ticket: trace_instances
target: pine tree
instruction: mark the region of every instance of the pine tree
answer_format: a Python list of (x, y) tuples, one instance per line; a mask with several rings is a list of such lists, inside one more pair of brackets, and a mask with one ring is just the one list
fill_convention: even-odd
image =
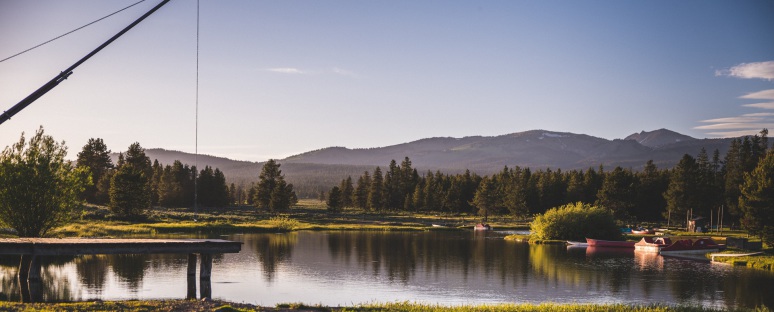
[(689, 209), (696, 208), (699, 202), (696, 188), (698, 176), (698, 167), (694, 158), (686, 153), (675, 168), (674, 168), (670, 177), (669, 185), (664, 196), (667, 203), (667, 217), (671, 219), (674, 217), (678, 218), (686, 213)]
[(741, 140), (735, 138), (731, 143), (724, 160), (724, 166), (722, 170), (724, 178), (724, 190), (723, 194), (725, 198), (725, 205), (727, 206), (731, 216), (739, 217), (738, 200), (740, 193), (739, 186), (743, 183), (744, 167), (741, 154)]
[(369, 188), (368, 195), (368, 209), (374, 211), (381, 211), (384, 207), (385, 200), (383, 196), (384, 194), (384, 186), (382, 174), (380, 167), (376, 167), (373, 174)]
[(406, 198), (412, 198), (414, 190), (418, 181), (419, 176), (416, 170), (412, 168), (412, 163), (409, 157), (405, 157), (399, 168), (400, 172), (400, 184), (401, 190), (400, 194), (404, 199), (404, 210), (413, 210), (413, 199), (411, 202), (407, 207)]
[(144, 150), (139, 143), (134, 142), (129, 148), (124, 156), (120, 158), (119, 165), (116, 172), (112, 178), (110, 190), (110, 207), (113, 212), (121, 215), (130, 216), (138, 216), (144, 214), (151, 206), (151, 183), (152, 169), (149, 158), (145, 154)]
[(328, 211), (333, 212), (337, 212), (341, 211), (343, 205), (342, 198), (342, 193), (338, 187), (334, 186), (329, 192), (327, 202), (326, 201)]
[(503, 199), (505, 207), (510, 211), (511, 215), (518, 217), (526, 217), (529, 213), (527, 202), (528, 181), (528, 177), (522, 169), (518, 167), (516, 167), (511, 170), (510, 179), (505, 190), (504, 198)]
[(615, 218), (619, 220), (627, 220), (631, 213), (631, 211), (635, 204), (636, 192), (637, 185), (634, 176), (631, 171), (622, 169), (621, 167), (616, 167), (613, 171), (607, 174), (601, 188), (598, 193), (598, 204), (604, 208), (611, 210)]
[(343, 179), (340, 186), (342, 207), (353, 207), (353, 196), (355, 191), (353, 185), (351, 176), (349, 176), (345, 179)]
[(214, 186), (213, 184), (214, 192), (214, 206), (219, 207), (226, 206), (230, 204), (231, 193), (228, 185), (227, 185), (225, 176), (223, 172), (216, 168), (214, 172)]
[(584, 181), (583, 175), (583, 171), (572, 170), (568, 173), (567, 182), (567, 201), (572, 203), (583, 202), (584, 198), (585, 187), (583, 183)]
[(666, 202), (663, 195), (666, 191), (668, 186), (668, 178), (664, 172), (658, 170), (652, 160), (649, 160), (642, 171), (636, 174), (638, 184), (635, 207), (633, 208), (634, 214), (639, 220), (648, 221), (656, 221), (661, 220), (666, 207)]
[(151, 188), (151, 205), (154, 206), (159, 205), (159, 190), (161, 182), (161, 178), (163, 174), (163, 166), (159, 163), (157, 159), (153, 163), (152, 169)]
[(496, 192), (497, 187), (492, 179), (484, 176), (484, 178), (479, 186), (473, 200), (473, 204), (478, 210), (478, 215), (483, 215), (484, 219), (483, 221), (486, 222), (489, 214), (496, 209), (496, 206), (498, 199)]
[(259, 208), (268, 209), (273, 212), (282, 211), (289, 209), (291, 205), (297, 201), (295, 193), (293, 190), (293, 185), (286, 183), (280, 169), (281, 165), (271, 158), (263, 167), (259, 177), (259, 181), (255, 188), (255, 193), (253, 199), (254, 205)]
[(214, 178), (214, 173), (213, 169), (209, 166), (205, 166), (200, 172), (197, 178), (198, 194), (198, 204), (205, 207), (211, 207), (215, 206), (216, 188)]
[(99, 204), (105, 204), (106, 202), (97, 199), (98, 186), (100, 181), (106, 173), (114, 168), (110, 155), (111, 151), (109, 151), (101, 138), (90, 138), (87, 143), (78, 154), (76, 166), (86, 168), (90, 174), (93, 183), (87, 186), (80, 198), (90, 203)]
[(753, 171), (745, 175), (744, 179), (745, 181), (741, 187), (741, 195), (739, 199), (739, 207), (742, 213), (742, 225), (750, 234), (759, 235), (770, 246), (774, 241), (774, 150), (770, 150)]
[(387, 171), (384, 175), (384, 193), (383, 195), (386, 209), (393, 210), (397, 209), (403, 206), (403, 198), (401, 182), (401, 172), (395, 160), (391, 160)]
[(421, 182), (416, 185), (412, 195), (412, 204), (415, 210), (424, 210), (426, 206), (425, 201), (424, 184)]
[(234, 183), (229, 184), (228, 197), (228, 204), (231, 205), (239, 205), (238, 194), (237, 189)]

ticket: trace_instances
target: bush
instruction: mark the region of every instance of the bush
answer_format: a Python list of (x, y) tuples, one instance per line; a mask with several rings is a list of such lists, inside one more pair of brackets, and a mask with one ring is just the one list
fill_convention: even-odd
[(613, 240), (621, 239), (621, 232), (616, 223), (612, 213), (606, 209), (579, 202), (574, 204), (570, 204), (550, 209), (544, 214), (536, 217), (530, 226), (532, 234), (535, 239), (548, 240), (562, 240), (585, 241), (585, 237), (600, 239)]
[(277, 230), (282, 231), (291, 231), (300, 225), (300, 222), (294, 219), (284, 216), (276, 216), (278, 217), (273, 217), (268, 220), (268, 222), (271, 226)]

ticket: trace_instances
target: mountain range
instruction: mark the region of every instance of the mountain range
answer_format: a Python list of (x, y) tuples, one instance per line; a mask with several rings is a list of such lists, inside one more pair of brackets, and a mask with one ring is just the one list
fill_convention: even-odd
[[(399, 163), (406, 157), (410, 158), (413, 167), (422, 172), (439, 170), (451, 174), (463, 172), (467, 169), (482, 175), (494, 173), (506, 166), (528, 167), (534, 170), (547, 168), (564, 170), (596, 168), (602, 165), (606, 168), (622, 167), (640, 170), (648, 160), (652, 160), (659, 168), (672, 168), (684, 154), (696, 156), (703, 147), (710, 155), (717, 148), (721, 156), (725, 155), (732, 139), (698, 139), (665, 129), (635, 133), (624, 138), (611, 140), (580, 134), (542, 130), (534, 130), (497, 136), (472, 136), (460, 138), (445, 137), (429, 138), (391, 146), (362, 149), (351, 149), (343, 147), (331, 147), (307, 152), (278, 160), (287, 180), (298, 186), (306, 184), (333, 186), (347, 176), (357, 177), (367, 170), (372, 171), (377, 165), (385, 169), (392, 159)], [(193, 154), (161, 149), (147, 149), (146, 154), (152, 159), (158, 159), (161, 164), (171, 164), (175, 159), (190, 164), (198, 163), (200, 169), (206, 165), (221, 169), (230, 182), (249, 184), (257, 179), (263, 163), (233, 160), (220, 157), (201, 155), (195, 158)]]

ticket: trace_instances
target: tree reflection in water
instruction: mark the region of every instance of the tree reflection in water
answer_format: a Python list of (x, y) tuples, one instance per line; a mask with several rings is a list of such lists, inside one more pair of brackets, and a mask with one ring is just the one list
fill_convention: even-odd
[(2, 256), (0, 262), (0, 300), (7, 301), (72, 301), (78, 299), (77, 290), (72, 289), (72, 282), (66, 272), (66, 265), (73, 261), (73, 257), (41, 257), (41, 280), (34, 282), (20, 281), (18, 277), (19, 256)]
[[(502, 240), (503, 233), (445, 232), (361, 232), (355, 231), (309, 232), (304, 231), (282, 234), (254, 234), (234, 235), (228, 239), (244, 241), (241, 254), (214, 256), (213, 292), (221, 299), (271, 305), (276, 303), (306, 300), (331, 305), (356, 303), (371, 300), (388, 301), (403, 300), (442, 303), (527, 302), (557, 301), (561, 302), (654, 303), (701, 305), (718, 308), (774, 305), (774, 298), (766, 292), (774, 279), (774, 274), (755, 270), (711, 265), (636, 253), (630, 250), (569, 249), (564, 246), (533, 245)], [(44, 260), (42, 298), (52, 301), (94, 299), (83, 296), (125, 299), (128, 293), (133, 298), (183, 298), (185, 294), (187, 255), (145, 255), (141, 256), (109, 255)], [(16, 278), (19, 257), (0, 257), (0, 300), (20, 300), (22, 291)], [(178, 291), (173, 285), (181, 285)]]
[(251, 236), (252, 239), (245, 241), (245, 245), (256, 252), (262, 266), (264, 276), (267, 281), (272, 281), (276, 273), (277, 267), (282, 263), (291, 258), (294, 246), (298, 238), (298, 234), (294, 232), (281, 234), (267, 234)]
[(109, 271), (109, 263), (106, 255), (86, 255), (77, 258), (75, 261), (76, 270), (80, 280), (88, 289), (97, 293), (101, 293), (107, 279)]

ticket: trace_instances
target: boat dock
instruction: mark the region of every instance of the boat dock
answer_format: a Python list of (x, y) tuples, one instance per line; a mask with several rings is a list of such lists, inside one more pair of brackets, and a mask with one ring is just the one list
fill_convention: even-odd
[(195, 281), (197, 260), (199, 254), (199, 275), (201, 291), (201, 297), (211, 297), (211, 290), (212, 254), (237, 253), (241, 250), (242, 243), (219, 239), (103, 239), (81, 238), (0, 238), (0, 255), (17, 255), (21, 257), (18, 275), (22, 288), (29, 287), (26, 297), (23, 289), (22, 297), (34, 302), (37, 298), (35, 288), (39, 288), (41, 273), (40, 257), (45, 256), (119, 254), (188, 254), (188, 265), (187, 269), (188, 283), (188, 291), (187, 298), (196, 298), (196, 285)]

